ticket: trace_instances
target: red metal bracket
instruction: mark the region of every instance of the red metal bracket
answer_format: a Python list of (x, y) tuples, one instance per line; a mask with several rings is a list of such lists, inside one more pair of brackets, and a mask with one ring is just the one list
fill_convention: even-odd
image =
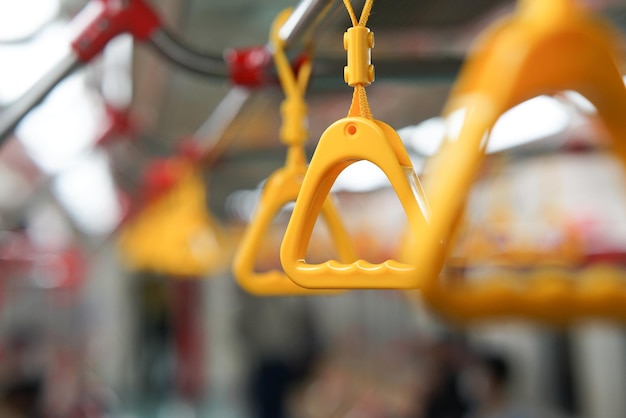
[(80, 28), (77, 35), (70, 45), (80, 61), (87, 62), (103, 50), (107, 43), (116, 36), (125, 33), (131, 33), (136, 39), (144, 40), (150, 37), (155, 30), (161, 28), (161, 21), (155, 11), (143, 0), (92, 0), (80, 13), (76, 19)]
[(255, 46), (253, 47), (227, 50), (224, 56), (229, 69), (229, 76), (232, 83), (239, 86), (250, 87), (257, 87), (266, 85), (271, 78), (268, 70), (271, 66), (272, 62), (272, 55), (265, 46)]
[(137, 136), (137, 128), (133, 117), (128, 109), (120, 109), (105, 103), (106, 119), (106, 125), (101, 130), (98, 135), (98, 138), (94, 141), (95, 146), (107, 146), (112, 141), (122, 136), (133, 139)]
[[(278, 84), (278, 78), (271, 70), (273, 67), (273, 61), (272, 54), (265, 45), (238, 49), (230, 49), (225, 52), (224, 56), (229, 69), (229, 78), (234, 85), (253, 88), (265, 86), (271, 84)], [(297, 73), (305, 60), (310, 58), (304, 53), (297, 56), (292, 64), (294, 73)]]
[(193, 136), (186, 136), (179, 140), (176, 149), (176, 155), (191, 162), (195, 163), (200, 161), (204, 156), (206, 152)]
[(144, 170), (142, 175), (141, 186), (141, 202), (147, 202), (152, 201), (159, 197), (172, 188), (180, 181), (180, 175), (176, 165), (176, 157), (172, 158), (156, 158), (150, 162)]

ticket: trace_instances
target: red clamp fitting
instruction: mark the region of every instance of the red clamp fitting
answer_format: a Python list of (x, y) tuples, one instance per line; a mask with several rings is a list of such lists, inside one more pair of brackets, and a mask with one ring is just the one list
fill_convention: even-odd
[(229, 69), (229, 76), (231, 81), (234, 85), (248, 87), (259, 87), (267, 84), (272, 78), (269, 74), (268, 70), (271, 66), (272, 60), (272, 55), (265, 46), (257, 46), (243, 49), (228, 49), (225, 54), (225, 59)]
[(174, 187), (180, 181), (180, 172), (177, 158), (166, 158), (164, 159), (155, 159), (148, 164), (143, 173), (141, 183), (143, 202), (149, 202), (155, 200)]
[[(278, 77), (269, 70), (273, 67), (273, 60), (272, 53), (268, 50), (266, 46), (256, 46), (242, 49), (228, 49), (225, 54), (225, 59), (229, 69), (229, 78), (234, 85), (253, 88), (258, 87), (265, 86), (269, 84), (278, 84)], [(311, 57), (304, 53), (296, 57), (292, 65), (294, 74), (297, 74), (303, 63)]]
[(203, 157), (205, 153), (201, 146), (193, 136), (188, 136), (181, 139), (178, 144), (176, 148), (176, 155), (182, 158), (191, 162), (196, 162), (200, 161)]
[(136, 126), (131, 114), (129, 113), (128, 109), (120, 109), (105, 103), (106, 119), (106, 124), (100, 132), (98, 137), (95, 142), (95, 146), (107, 146), (112, 141), (122, 136), (130, 138), (134, 138), (136, 134)]
[(72, 50), (76, 53), (80, 61), (87, 62), (103, 50), (107, 43), (116, 36), (125, 33), (130, 33), (137, 39), (144, 40), (150, 37), (155, 30), (161, 27), (160, 19), (154, 10), (143, 0), (91, 0), (87, 6), (80, 13), (76, 19), (80, 28), (76, 37), (71, 43)]

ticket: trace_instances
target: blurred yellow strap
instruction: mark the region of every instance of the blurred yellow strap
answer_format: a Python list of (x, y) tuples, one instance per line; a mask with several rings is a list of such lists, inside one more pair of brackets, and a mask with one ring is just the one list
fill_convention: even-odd
[[(516, 279), (508, 280), (504, 274), (489, 280), (462, 283), (458, 280), (446, 280), (439, 276), (443, 261), (469, 192), (483, 160), (489, 133), (500, 115), (517, 104), (539, 95), (568, 90), (579, 92), (593, 103), (611, 136), (618, 155), (626, 162), (626, 125), (623, 120), (626, 109), (626, 88), (617, 64), (621, 61), (615, 31), (596, 16), (591, 16), (572, 0), (519, 0), (516, 14), (493, 25), (480, 39), (463, 68), (445, 110), (446, 115), (463, 113), (463, 123), (457, 134), (448, 138), (439, 152), (428, 164), (429, 182), (425, 185), (433, 216), (428, 228), (411, 243), (412, 263), (426, 268), (420, 270), (424, 285), (422, 295), (431, 306), (460, 322), (492, 319), (496, 317), (520, 317), (561, 323), (591, 316), (623, 319), (626, 315), (626, 283), (616, 279), (623, 274), (616, 269), (598, 274), (597, 279), (574, 283), (583, 274), (562, 269), (546, 269), (530, 274), (530, 283), (524, 275), (510, 274)], [(573, 279), (571, 284), (563, 278)]]
[[(281, 107), (282, 124), (280, 132), (280, 140), (289, 147), (285, 166), (273, 173), (268, 179), (265, 185), (253, 218), (247, 228), (236, 252), (233, 262), (233, 273), (240, 286), (248, 292), (259, 295), (284, 295), (329, 293), (329, 290), (310, 290), (297, 285), (281, 271), (275, 270), (258, 273), (255, 269), (256, 260), (266, 239), (266, 235), (275, 217), (286, 204), (296, 200), (306, 171), (306, 160), (304, 145), (308, 137), (308, 125), (305, 95), (311, 73), (311, 56), (307, 54), (295, 74), (284, 50), (283, 42), (277, 32), (292, 12), (288, 9), (279, 14), (272, 26), (270, 37), (274, 51), (274, 59), (280, 82), (286, 95)], [(322, 214), (341, 259), (347, 263), (356, 259), (349, 237), (330, 198), (326, 198), (322, 208)]]
[(171, 169), (175, 171), (176, 183), (162, 195), (150, 202), (122, 229), (118, 243), (123, 259), (131, 269), (153, 271), (170, 275), (200, 277), (224, 268), (227, 264), (226, 255), (224, 250), (222, 233), (218, 224), (207, 211), (207, 203), (204, 183), (198, 170), (191, 163), (181, 159), (171, 161)]

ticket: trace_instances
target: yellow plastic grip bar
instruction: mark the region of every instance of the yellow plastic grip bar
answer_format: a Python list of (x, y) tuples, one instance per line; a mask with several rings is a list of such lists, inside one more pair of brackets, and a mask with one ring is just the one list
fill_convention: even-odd
[(430, 266), (420, 272), (428, 275), (424, 280), (423, 295), (426, 301), (461, 322), (501, 316), (522, 316), (549, 321), (557, 319), (561, 322), (593, 311), (606, 316), (624, 316), (626, 305), (614, 295), (623, 294), (626, 285), (614, 280), (616, 273), (610, 274), (610, 287), (602, 278), (588, 281), (574, 292), (572, 286), (555, 277), (567, 276), (564, 272), (551, 272), (532, 285), (503, 285), (499, 280), (462, 284), (444, 282), (438, 277), (446, 247), (436, 245), (452, 236), (469, 191), (482, 161), (488, 135), (499, 116), (512, 107), (535, 96), (571, 89), (582, 94), (594, 104), (613, 139), (614, 148), (626, 164), (626, 124), (623, 119), (626, 108), (626, 89), (617, 65), (619, 61), (613, 31), (598, 19), (589, 15), (569, 1), (524, 0), (519, 3), (519, 10), (514, 16), (496, 24), (484, 35), (466, 64), (454, 89), (445, 113), (464, 111), (464, 121), (458, 136), (448, 138), (441, 150), (429, 165), (429, 181), (425, 186), (433, 214), (429, 227), (411, 243), (416, 246), (409, 250), (414, 265)]
[[(460, 324), (520, 318), (557, 326), (565, 326), (578, 321), (591, 318), (602, 319), (610, 319), (622, 322), (626, 321), (626, 287), (624, 283), (624, 270), (611, 265), (597, 265), (575, 273), (569, 270), (543, 267), (529, 273), (515, 272), (493, 273), (481, 278), (482, 285), (467, 283), (458, 280), (453, 284), (438, 287), (436, 292), (426, 295), (429, 306), (452, 321)], [(447, 280), (456, 278), (447, 276)]]
[(333, 123), (322, 135), (308, 169), (281, 246), (281, 263), (287, 275), (298, 285), (309, 288), (368, 289), (414, 288), (420, 285), (416, 280), (419, 266), (394, 260), (388, 260), (380, 264), (374, 264), (361, 260), (348, 264), (332, 260), (319, 264), (309, 264), (305, 262), (306, 251), (313, 228), (327, 195), (339, 174), (348, 166), (356, 161), (367, 160), (378, 166), (387, 176), (399, 198), (408, 217), (410, 231), (416, 235), (425, 229), (428, 209), (418, 180), (406, 151), (397, 133), (385, 123), (360, 117), (347, 117)]

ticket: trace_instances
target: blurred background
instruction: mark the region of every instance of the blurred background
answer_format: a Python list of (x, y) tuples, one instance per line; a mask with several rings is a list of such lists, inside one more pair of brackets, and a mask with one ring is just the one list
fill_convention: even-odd
[[(229, 272), (232, 255), (255, 208), (263, 181), (284, 163), (285, 147), (279, 140), (281, 89), (276, 83), (252, 89), (234, 88), (226, 77), (209, 77), (182, 69), (155, 52), (155, 48), (123, 34), (108, 43), (102, 54), (64, 78), (41, 103), (22, 120), (0, 151), (0, 417), (136, 417), (303, 418), (326, 417), (392, 418), (521, 417), (623, 417), (626, 410), (626, 334), (623, 325), (591, 319), (563, 329), (523, 320), (496, 321), (464, 327), (448, 322), (417, 300), (397, 291), (351, 291), (339, 295), (307, 297), (256, 297), (240, 289)], [(480, 261), (467, 275), (471, 281), (514, 260), (529, 270), (555, 258), (576, 272), (597, 261), (621, 268), (626, 260), (626, 186), (623, 167), (607, 148), (607, 136), (590, 102), (573, 91), (532, 99), (504, 114), (491, 134), (488, 159), (471, 194), (454, 257)], [(418, 172), (437, 149), (454, 118), (438, 118), (461, 65), (477, 35), (494, 20), (514, 10), (514, 2), (505, 0), (377, 1), (368, 26), (376, 33), (377, 82), (367, 89), (373, 114), (399, 131)], [(0, 116), (66, 56), (85, 0), (0, 0)], [(178, 40), (220, 57), (229, 49), (265, 45), (274, 16), (297, 0), (154, 0), (149, 2)], [(377, 262), (394, 256), (407, 218), (384, 174), (368, 163), (357, 163), (341, 174), (334, 188), (338, 206), (361, 257)], [(353, 91), (343, 83), (342, 34), (350, 22), (338, 1), (315, 39), (315, 57), (322, 57), (307, 94), (310, 117), (309, 156), (324, 129), (348, 112)], [(168, 160), (189, 137), (209, 150), (201, 181), (166, 199), (133, 230), (133, 221), (171, 181)], [(279, 267), (278, 249), (289, 217), (288, 207), (271, 227), (256, 264), (261, 271)], [(588, 0), (584, 4), (626, 32), (626, 0)], [(178, 246), (201, 253), (198, 274), (191, 274), (177, 262)], [(333, 257), (324, 230), (315, 233), (309, 251), (312, 259)], [(118, 241), (126, 233), (138, 237), (136, 255)], [(183, 230), (189, 233), (170, 245), (165, 238)]]

